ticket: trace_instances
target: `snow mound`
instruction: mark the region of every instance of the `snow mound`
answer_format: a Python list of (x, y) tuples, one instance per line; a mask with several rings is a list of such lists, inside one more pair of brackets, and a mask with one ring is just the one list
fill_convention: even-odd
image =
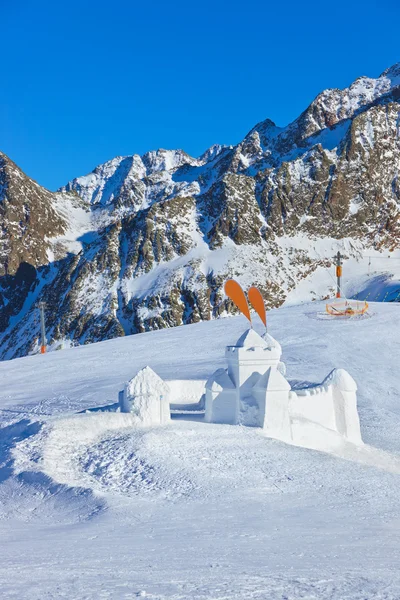
[(1, 429), (0, 456), (0, 464), (4, 465), (0, 470), (0, 521), (10, 519), (27, 522), (37, 521), (41, 523), (47, 523), (72, 524), (89, 520), (103, 512), (106, 507), (104, 500), (95, 497), (92, 490), (79, 485), (74, 487), (60, 483), (42, 471), (38, 454), (38, 450), (45, 437), (42, 433), (43, 424), (39, 422), (31, 422), (25, 418), (19, 421)]

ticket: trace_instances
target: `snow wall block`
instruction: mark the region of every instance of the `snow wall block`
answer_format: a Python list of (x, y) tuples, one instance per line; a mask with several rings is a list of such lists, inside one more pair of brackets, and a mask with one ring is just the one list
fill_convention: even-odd
[(321, 385), (321, 386), (296, 390), (296, 392), (292, 393), (290, 404), (290, 412), (292, 417), (316, 423), (328, 429), (336, 430), (336, 422), (334, 402), (332, 387), (328, 385)]

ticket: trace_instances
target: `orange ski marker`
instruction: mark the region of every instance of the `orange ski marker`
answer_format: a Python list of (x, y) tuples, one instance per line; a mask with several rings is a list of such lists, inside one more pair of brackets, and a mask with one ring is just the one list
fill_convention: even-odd
[(267, 327), (266, 310), (264, 300), (261, 293), (257, 287), (251, 287), (248, 291), (248, 297), (251, 304), (259, 316), (265, 327)]
[(242, 288), (239, 283), (232, 279), (226, 281), (224, 288), (225, 293), (233, 302), (239, 309), (249, 321), (251, 324), (251, 317), (248, 302), (244, 292)]

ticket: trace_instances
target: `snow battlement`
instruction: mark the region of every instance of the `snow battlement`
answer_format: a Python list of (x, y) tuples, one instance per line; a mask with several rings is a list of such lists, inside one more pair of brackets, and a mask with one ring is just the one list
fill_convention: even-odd
[[(257, 356), (264, 356), (266, 360), (275, 359), (277, 356), (278, 362), (282, 352), (280, 344), (271, 336), (268, 334), (261, 336), (253, 329), (248, 329), (238, 340), (235, 345), (226, 347), (226, 356), (233, 355), (238, 356), (245, 359), (247, 352), (255, 353)], [(249, 361), (254, 359), (254, 354), (248, 357)]]

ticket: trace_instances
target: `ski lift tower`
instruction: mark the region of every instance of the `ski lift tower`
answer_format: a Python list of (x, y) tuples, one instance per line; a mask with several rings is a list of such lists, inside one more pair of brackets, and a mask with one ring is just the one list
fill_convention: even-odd
[(336, 298), (340, 298), (341, 296), (341, 282), (342, 272), (343, 258), (339, 251), (338, 251), (334, 258), (335, 263), (336, 267), (337, 287)]
[(43, 302), (39, 302), (38, 307), (40, 311), (40, 315), (41, 335), (41, 346), (40, 353), (42, 354), (46, 353), (46, 346), (47, 342), (45, 328), (45, 318), (44, 311), (47, 305)]

